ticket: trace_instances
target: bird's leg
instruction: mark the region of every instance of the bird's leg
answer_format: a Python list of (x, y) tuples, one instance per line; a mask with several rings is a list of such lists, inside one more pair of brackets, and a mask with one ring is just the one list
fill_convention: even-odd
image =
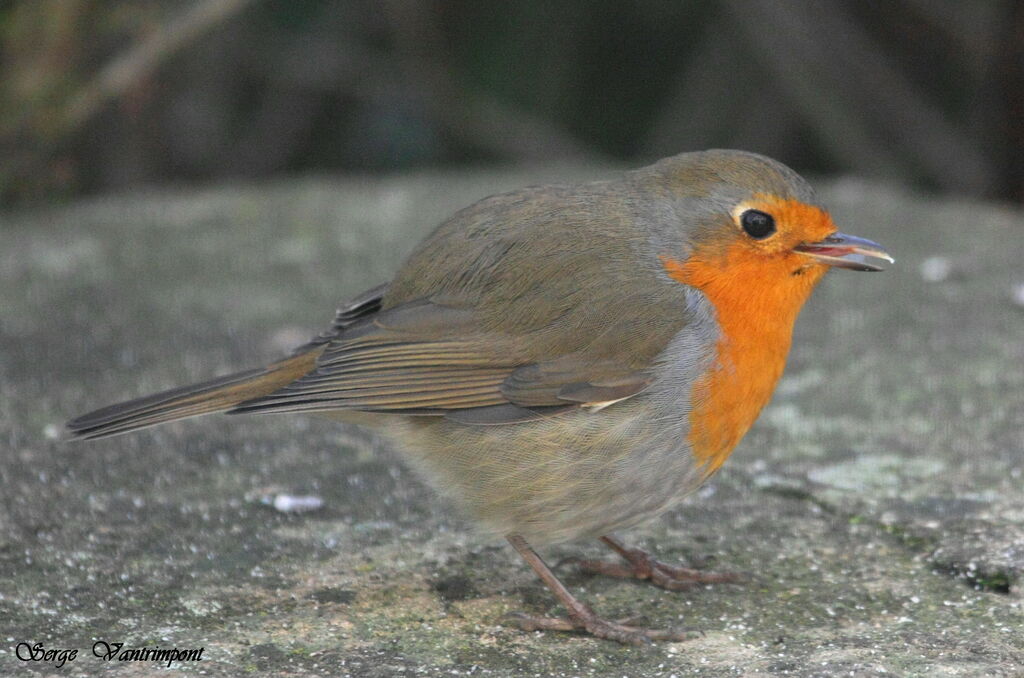
[(628, 547), (616, 538), (609, 536), (603, 536), (599, 539), (626, 560), (626, 564), (599, 560), (577, 559), (573, 560), (582, 572), (593, 574), (599, 574), (622, 578), (632, 578), (650, 581), (654, 585), (670, 590), (685, 590), (697, 584), (731, 582), (739, 580), (739, 576), (732, 573), (722, 573), (704, 572), (694, 569), (670, 565), (660, 562), (647, 552), (641, 549)]
[(691, 638), (693, 634), (684, 631), (647, 629), (631, 625), (625, 620), (614, 622), (602, 619), (587, 605), (575, 598), (521, 535), (507, 535), (507, 540), (533, 569), (568, 611), (568, 618), (543, 617), (517, 613), (509, 616), (515, 625), (526, 631), (548, 630), (584, 632), (596, 637), (612, 640), (625, 644), (642, 645), (654, 640), (682, 641)]

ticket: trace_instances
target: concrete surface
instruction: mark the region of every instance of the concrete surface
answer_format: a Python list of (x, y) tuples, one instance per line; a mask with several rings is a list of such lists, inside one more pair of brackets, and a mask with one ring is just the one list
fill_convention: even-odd
[[(207, 675), (498, 676), (756, 676), (785, 675), (1024, 676), (1024, 309), (1014, 303), (1014, 286), (1024, 282), (1024, 227), (1020, 211), (903, 193), (850, 181), (822, 185), (822, 192), (844, 230), (884, 242), (899, 262), (883, 274), (831, 273), (801, 318), (787, 374), (769, 408), (720, 475), (675, 512), (625, 537), (673, 559), (745, 573), (747, 582), (673, 594), (640, 584), (564, 573), (570, 586), (609, 618), (643, 613), (652, 625), (674, 624), (703, 632), (691, 642), (636, 648), (565, 634), (525, 634), (501, 624), (508, 611), (559, 612), (551, 597), (508, 547), (479, 538), (370, 434), (326, 421), (302, 417), (206, 418), (111, 440), (70, 445), (57, 439), (64, 419), (97, 406), (272, 359), (329, 323), (335, 303), (385, 279), (419, 238), (453, 209), (501, 188), (595, 173), (552, 169), (537, 172), (424, 175), (383, 179), (325, 179), (100, 198), (58, 208), (0, 215), (0, 675), (149, 675), (161, 663), (103, 662), (91, 653), (97, 641), (153, 648), (204, 649), (202, 661), (174, 663), (182, 672)], [(20, 642), (79, 652), (66, 666), (16, 659)], [(280, 494), (317, 496), (324, 506), (308, 513), (283, 513), (267, 503)], [(569, 544), (543, 553), (551, 562), (571, 554), (603, 555), (598, 544)]]

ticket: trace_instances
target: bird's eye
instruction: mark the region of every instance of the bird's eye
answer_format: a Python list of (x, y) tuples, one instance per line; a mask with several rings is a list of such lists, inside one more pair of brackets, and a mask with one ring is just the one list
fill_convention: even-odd
[(776, 231), (776, 227), (774, 219), (771, 215), (761, 211), (752, 209), (743, 212), (740, 218), (742, 228), (751, 237), (757, 239), (764, 239), (771, 235)]

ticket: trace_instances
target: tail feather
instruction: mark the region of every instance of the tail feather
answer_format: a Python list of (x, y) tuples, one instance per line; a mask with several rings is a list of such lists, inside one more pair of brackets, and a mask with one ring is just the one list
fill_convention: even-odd
[(66, 425), (72, 438), (93, 439), (117, 435), (171, 421), (228, 410), (246, 400), (267, 395), (299, 378), (313, 369), (323, 346), (310, 351), (275, 363), (267, 367), (244, 371), (200, 383), (174, 389), (98, 409), (69, 421)]

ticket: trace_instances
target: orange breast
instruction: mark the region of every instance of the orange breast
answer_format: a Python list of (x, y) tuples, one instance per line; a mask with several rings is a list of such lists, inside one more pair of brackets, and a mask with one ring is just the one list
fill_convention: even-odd
[(803, 275), (793, 277), (790, 263), (776, 263), (749, 253), (741, 247), (729, 247), (722, 260), (713, 262), (694, 256), (685, 262), (663, 257), (664, 268), (673, 279), (700, 289), (714, 306), (721, 333), (717, 346), (717, 361), (693, 386), (689, 439), (693, 453), (710, 474), (719, 468), (752, 425), (771, 395), (783, 371), (795, 321), (800, 309), (824, 271), (812, 270)]

